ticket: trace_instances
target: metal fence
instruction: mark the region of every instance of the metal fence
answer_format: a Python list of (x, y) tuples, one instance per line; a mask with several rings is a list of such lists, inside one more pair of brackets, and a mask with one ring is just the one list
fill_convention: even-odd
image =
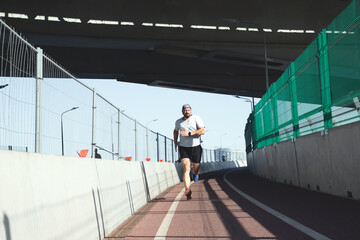
[[(145, 161), (174, 162), (178, 160), (178, 156), (174, 149), (173, 140), (153, 131), (122, 112), (120, 108), (114, 105), (98, 93), (83, 83), (44, 53), (41, 48), (35, 48), (0, 19), (0, 49), (1, 53), (0, 70), (0, 149), (13, 150), (67, 156), (79, 156), (88, 151), (87, 157), (95, 157), (95, 148), (102, 158)], [(204, 149), (203, 162), (209, 162), (219, 160), (215, 151)]]

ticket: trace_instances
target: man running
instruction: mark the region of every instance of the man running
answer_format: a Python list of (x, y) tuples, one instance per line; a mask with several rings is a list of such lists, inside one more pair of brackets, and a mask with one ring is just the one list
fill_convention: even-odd
[[(190, 171), (191, 165), (190, 160), (193, 165), (194, 182), (198, 181), (202, 151), (200, 136), (205, 133), (205, 128), (202, 119), (198, 116), (192, 115), (192, 110), (189, 104), (182, 105), (182, 111), (183, 117), (179, 119), (175, 122), (174, 139), (175, 151), (177, 151), (177, 147), (179, 144), (179, 152), (184, 171), (183, 176), (183, 180), (185, 188), (185, 193), (187, 200), (191, 200), (190, 179)], [(180, 133), (180, 142), (178, 143), (179, 131)]]

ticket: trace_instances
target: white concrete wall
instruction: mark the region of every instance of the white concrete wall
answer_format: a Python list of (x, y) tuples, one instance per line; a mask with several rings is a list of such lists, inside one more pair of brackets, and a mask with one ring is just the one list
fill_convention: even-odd
[[(239, 161), (235, 161), (215, 162), (211, 162), (201, 163), (200, 168), (200, 175), (203, 174), (220, 170), (225, 169), (231, 169), (235, 168), (246, 167), (247, 166), (247, 162), (244, 160), (237, 160)], [(182, 181), (183, 173), (183, 168), (181, 163), (176, 163), (175, 166), (177, 170), (178, 174), (179, 178), (180, 176), (180, 181)]]
[[(102, 239), (110, 233), (120, 224), (129, 217), (149, 200), (153, 198), (169, 187), (181, 182), (178, 173), (182, 172), (181, 164), (136, 162), (116, 161), (112, 160), (66, 157), (0, 150), (0, 239), (9, 240), (75, 239), (88, 240)], [(202, 172), (242, 166), (241, 162), (227, 162), (223, 163), (203, 163)]]
[(258, 176), (283, 183), (290, 184), (304, 188), (322, 192), (343, 197), (349, 197), (360, 201), (360, 149), (359, 145), (360, 139), (360, 122), (354, 123), (330, 129), (328, 129), (328, 134), (323, 135), (319, 132), (297, 138), (295, 141), (285, 141), (258, 149), (248, 155), (249, 168), (252, 173)]
[(201, 163), (200, 168), (200, 174), (205, 173), (211, 172), (223, 169), (237, 168), (241, 167), (245, 167), (248, 166), (245, 164), (247, 164), (245, 160), (240, 160), (238, 161), (229, 161), (221, 162), (205, 163)]

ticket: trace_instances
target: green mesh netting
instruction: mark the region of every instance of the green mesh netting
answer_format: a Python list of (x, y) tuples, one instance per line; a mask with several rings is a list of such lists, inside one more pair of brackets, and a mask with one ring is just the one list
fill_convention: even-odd
[(329, 24), (306, 49), (288, 68), (282, 75), (268, 90), (256, 106), (254, 112), (250, 115), (245, 129), (246, 147), (247, 152), (267, 145), (297, 137), (360, 120), (360, 0), (354, 0), (346, 9)]

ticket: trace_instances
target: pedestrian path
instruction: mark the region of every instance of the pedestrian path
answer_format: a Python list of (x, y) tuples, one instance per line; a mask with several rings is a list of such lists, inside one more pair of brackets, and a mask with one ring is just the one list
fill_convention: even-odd
[(148, 204), (114, 232), (108, 239), (180, 239), (293, 239), (359, 239), (360, 231), (358, 218), (360, 211), (360, 202), (332, 196), (272, 182), (250, 176), (245, 169), (230, 172), (223, 171), (201, 176), (199, 181), (191, 185), (194, 197), (190, 200), (186, 200), (183, 184), (181, 183), (169, 189)]

